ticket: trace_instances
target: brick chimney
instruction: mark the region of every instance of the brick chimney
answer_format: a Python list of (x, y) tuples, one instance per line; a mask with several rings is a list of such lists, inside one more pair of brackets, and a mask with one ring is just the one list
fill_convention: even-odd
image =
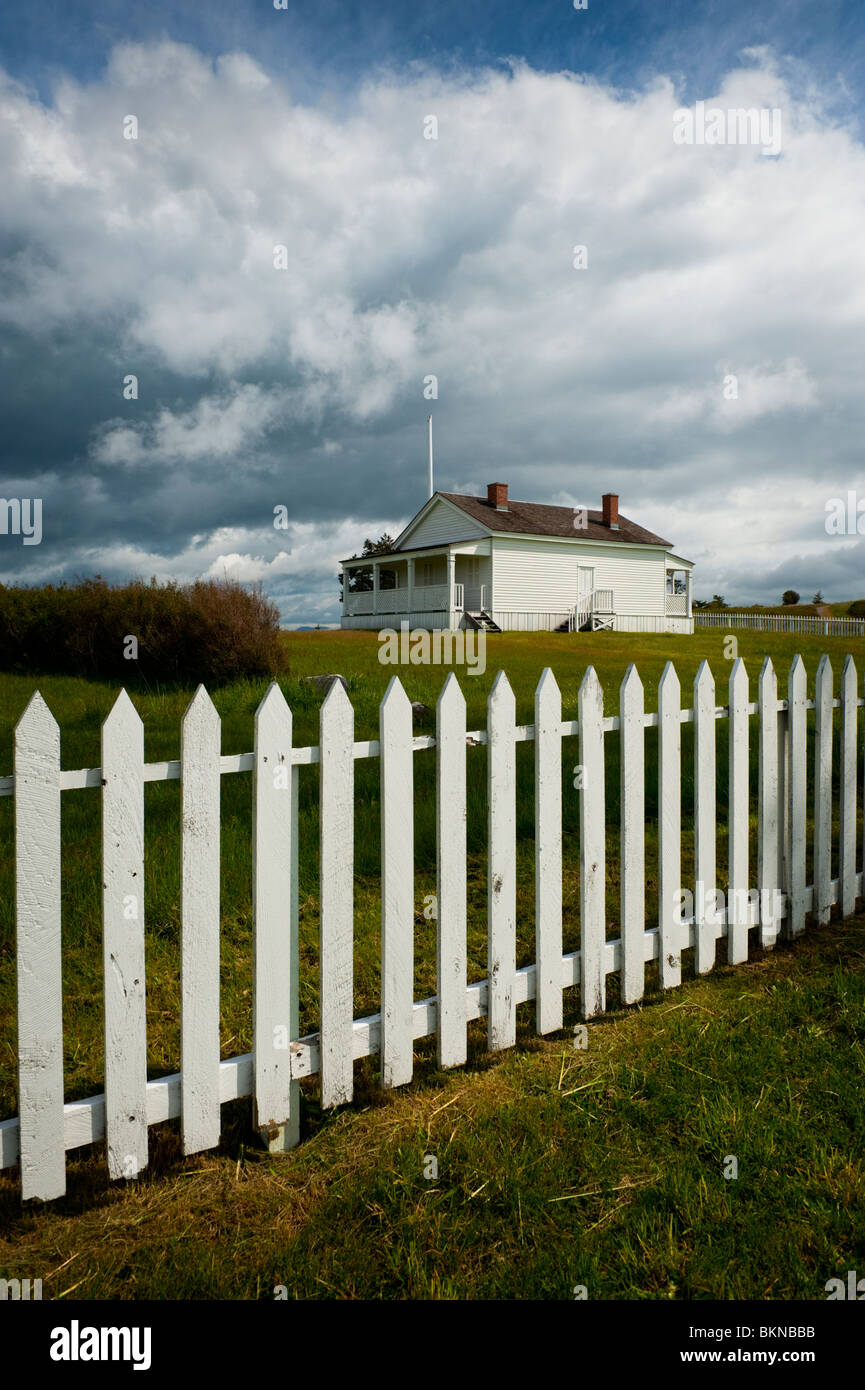
[(602, 496), (602, 512), (603, 524), (612, 529), (619, 529), (618, 510), (618, 494), (607, 493)]
[(488, 504), (495, 507), (499, 511), (508, 511), (508, 484), (495, 482), (488, 484)]

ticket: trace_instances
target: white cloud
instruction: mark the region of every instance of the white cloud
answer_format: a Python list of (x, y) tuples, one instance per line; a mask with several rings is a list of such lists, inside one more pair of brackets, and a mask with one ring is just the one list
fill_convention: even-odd
[[(201, 397), (191, 406), (141, 399), (132, 411), (94, 419), (93, 460), (109, 479), (167, 462), (183, 473), (210, 459), (235, 466), (234, 486), (271, 448), (273, 432), (307, 426), (318, 435), (284, 463), (310, 472), (315, 514), (336, 518), (410, 509), (404, 478), (416, 470), (403, 433), (408, 415), (424, 420), (423, 376), (438, 375), (437, 475), (482, 490), (488, 476), (505, 471), (514, 495), (545, 500), (567, 492), (594, 506), (603, 490), (618, 488), (624, 513), (659, 530), (702, 564), (708, 588), (722, 564), (734, 575), (766, 573), (790, 547), (820, 563), (823, 501), (861, 480), (862, 396), (859, 375), (865, 312), (865, 151), (851, 133), (828, 120), (818, 91), (793, 91), (761, 49), (703, 99), (722, 108), (765, 106), (783, 112), (783, 152), (776, 161), (747, 146), (676, 146), (671, 135), (678, 94), (662, 73), (644, 91), (626, 95), (571, 74), (541, 74), (524, 66), (444, 77), (424, 70), (375, 77), (345, 108), (299, 106), (283, 80), (238, 52), (212, 63), (187, 46), (167, 42), (117, 47), (104, 77), (85, 86), (66, 79), (48, 110), (8, 79), (0, 87), (0, 229), (14, 245), (0, 321), (36, 335), (101, 324), (121, 374), (145, 364), (183, 375)], [(368, 520), (294, 534), (290, 556), (264, 546), (261, 535), (186, 548), (169, 557), (108, 546), (98, 553), (183, 574), (222, 563), (246, 574), (296, 573), (298, 546), (307, 546), (307, 572), (321, 575), (379, 524)], [(353, 455), (337, 487), (339, 452), (367, 431), (376, 486)], [(768, 560), (757, 516), (769, 517), (778, 550)], [(123, 140), (121, 119), (138, 116), (139, 140)], [(721, 395), (726, 374), (738, 376), (738, 401)], [(588, 246), (588, 269), (571, 266), (576, 244)], [(435, 113), (439, 139), (423, 139), (423, 119)], [(288, 248), (288, 269), (272, 266), (277, 243)]]

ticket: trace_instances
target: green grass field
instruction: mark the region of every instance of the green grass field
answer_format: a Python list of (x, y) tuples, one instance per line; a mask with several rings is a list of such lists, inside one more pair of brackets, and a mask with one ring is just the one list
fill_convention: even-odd
[[(0, 1274), (52, 1275), (46, 1296), (76, 1287), (76, 1296), (270, 1297), (277, 1282), (299, 1297), (572, 1297), (572, 1285), (585, 1282), (594, 1297), (819, 1297), (825, 1279), (855, 1264), (854, 1204), (861, 1199), (863, 918), (819, 930), (751, 964), (694, 982), (687, 957), (682, 989), (641, 1007), (618, 1011), (612, 978), (609, 1015), (591, 1028), (589, 1051), (575, 1053), (569, 1033), (545, 1041), (534, 1037), (532, 1004), (521, 1008), (519, 1046), (502, 1058), (485, 1055), (483, 1025), (472, 1025), (469, 1068), (445, 1076), (435, 1069), (433, 1039), (418, 1046), (417, 1083), (400, 1095), (379, 1090), (374, 1057), (358, 1065), (356, 1104), (322, 1115), (315, 1080), (304, 1084), (303, 1143), (278, 1163), (251, 1147), (249, 1102), (227, 1107), (222, 1149), (184, 1163), (174, 1123), (152, 1131), (148, 1176), (124, 1190), (107, 1183), (102, 1149), (71, 1154), (68, 1197), (46, 1211), (21, 1210), (16, 1174), (0, 1174)], [(489, 685), (503, 667), (516, 691), (518, 721), (532, 722), (533, 689), (544, 666), (552, 666), (562, 690), (564, 718), (576, 718), (578, 683), (591, 662), (604, 685), (607, 714), (618, 710), (618, 685), (631, 660), (638, 666), (651, 710), (666, 659), (676, 662), (686, 706), (699, 661), (709, 659), (723, 704), (729, 671), (723, 630), (679, 638), (622, 634), (505, 634), (488, 638), (484, 675), (460, 674), (470, 728), (483, 727)], [(90, 789), (63, 793), (65, 1076), (69, 1101), (103, 1089), (98, 793)], [(179, 1070), (179, 785), (174, 782), (146, 786), (146, 921), (149, 1075)], [(281, 683), (294, 714), (296, 743), (317, 743), (320, 694), (299, 682), (302, 675), (339, 670), (349, 679), (358, 739), (378, 736), (378, 703), (395, 670), (412, 698), (433, 707), (447, 671), (434, 667), (381, 665), (373, 633), (313, 632), (288, 636), (292, 675)], [(252, 1016), (250, 833), (251, 775), (223, 777), (222, 882), (222, 1056), (250, 1050)], [(12, 728), (37, 685), (60, 723), (64, 768), (99, 765), (99, 728), (118, 691), (113, 686), (65, 678), (0, 678), (0, 776), (11, 771)], [(378, 762), (357, 763), (355, 902), (355, 1015), (378, 1009), (380, 911)], [(0, 800), (0, 1117), (16, 1113), (12, 798)], [(318, 1000), (317, 767), (301, 772), (301, 1032), (316, 1029)], [(435, 925), (423, 916), (424, 896), (435, 891), (434, 752), (416, 754), (416, 998), (435, 993)], [(469, 979), (484, 978), (486, 944), (485, 749), (468, 753)], [(752, 700), (763, 655), (773, 657), (782, 697), (792, 655), (801, 651), (811, 681), (826, 647), (838, 674), (847, 651), (865, 669), (865, 641), (735, 633), (752, 679)], [(533, 748), (523, 743), (518, 764), (518, 965), (533, 961)], [(180, 719), (192, 690), (149, 691), (132, 687), (150, 761), (179, 756)], [(578, 948), (576, 740), (565, 740), (564, 949)], [(253, 715), (267, 682), (238, 682), (215, 692), (226, 754), (251, 750)], [(609, 936), (618, 936), (618, 739), (609, 735), (607, 776)], [(647, 732), (647, 916), (652, 926), (656, 904), (656, 742)], [(693, 844), (690, 729), (683, 727), (683, 881), (688, 881)], [(726, 724), (718, 723), (719, 884), (725, 883)], [(740, 1157), (739, 1180), (720, 1176), (725, 1153)], [(439, 1181), (422, 1176), (427, 1152), (439, 1157)], [(576, 1001), (566, 992), (566, 1019), (577, 1022)], [(99, 1245), (110, 1231), (112, 1256)], [(428, 716), (415, 731), (435, 730)]]

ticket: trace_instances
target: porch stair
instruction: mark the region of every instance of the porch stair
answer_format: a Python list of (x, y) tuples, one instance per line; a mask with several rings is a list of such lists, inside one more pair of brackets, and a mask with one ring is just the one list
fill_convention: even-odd
[(476, 613), (465, 612), (465, 618), (467, 626), (479, 630), (483, 630), (493, 632), (501, 632), (501, 628), (484, 609)]

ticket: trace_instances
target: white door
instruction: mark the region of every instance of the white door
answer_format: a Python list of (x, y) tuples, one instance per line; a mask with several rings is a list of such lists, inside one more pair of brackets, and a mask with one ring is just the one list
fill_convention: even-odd
[(583, 607), (587, 604), (589, 598), (594, 588), (594, 567), (580, 565), (578, 568), (578, 595), (580, 606)]

